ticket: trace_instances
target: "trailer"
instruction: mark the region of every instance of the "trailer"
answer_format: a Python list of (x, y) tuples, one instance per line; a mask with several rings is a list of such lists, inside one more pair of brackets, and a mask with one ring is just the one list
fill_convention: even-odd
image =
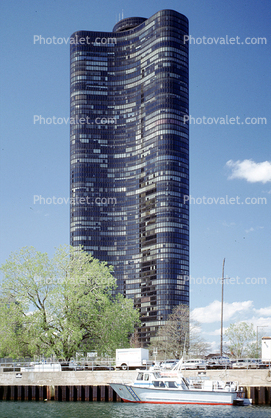
[(152, 363), (150, 362), (149, 361), (149, 351), (148, 349), (138, 348), (129, 348), (125, 349), (116, 349), (116, 368), (120, 368), (123, 370), (139, 368), (145, 368)]

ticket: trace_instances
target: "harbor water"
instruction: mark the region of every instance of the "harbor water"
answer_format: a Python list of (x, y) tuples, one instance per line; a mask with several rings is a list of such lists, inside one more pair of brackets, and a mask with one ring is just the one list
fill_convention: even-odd
[(213, 406), (191, 405), (160, 405), (102, 402), (28, 402), (2, 401), (0, 404), (0, 417), (3, 418), (103, 418), (136, 418), (140, 417), (149, 418), (244, 418), (271, 418), (271, 406)]

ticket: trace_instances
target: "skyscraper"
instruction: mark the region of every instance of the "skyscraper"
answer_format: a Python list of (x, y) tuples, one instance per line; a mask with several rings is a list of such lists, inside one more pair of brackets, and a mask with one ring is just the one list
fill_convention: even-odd
[(188, 32), (188, 20), (183, 14), (170, 10), (161, 10), (148, 19), (139, 17), (126, 18), (117, 23), (111, 32), (80, 31), (73, 34), (70, 41), (71, 55), (71, 181), (71, 246), (81, 245), (96, 258), (113, 264), (119, 291), (129, 298), (133, 298), (135, 307), (140, 309), (142, 325), (138, 332), (141, 341), (145, 346), (175, 306), (181, 303), (189, 305), (189, 282), (184, 279), (189, 276), (189, 208), (185, 196), (189, 195), (189, 140), (188, 125), (183, 123), (184, 116), (189, 114), (188, 107), (188, 44), (184, 40)]

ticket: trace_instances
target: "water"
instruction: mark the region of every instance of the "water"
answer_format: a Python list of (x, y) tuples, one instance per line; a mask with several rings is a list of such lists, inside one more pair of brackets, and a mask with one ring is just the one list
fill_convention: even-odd
[(0, 404), (0, 418), (104, 418), (165, 418), (259, 418), (271, 418), (271, 406), (214, 406), (186, 405), (161, 405), (141, 404), (92, 402), (23, 402), (2, 401)]

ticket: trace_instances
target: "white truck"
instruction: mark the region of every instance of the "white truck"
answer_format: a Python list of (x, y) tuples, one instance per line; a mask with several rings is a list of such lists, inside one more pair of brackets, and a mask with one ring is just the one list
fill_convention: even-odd
[(150, 365), (149, 358), (149, 351), (148, 349), (138, 348), (129, 348), (125, 349), (116, 349), (116, 368), (120, 368), (123, 370), (131, 369), (136, 368), (146, 368), (147, 365)]

